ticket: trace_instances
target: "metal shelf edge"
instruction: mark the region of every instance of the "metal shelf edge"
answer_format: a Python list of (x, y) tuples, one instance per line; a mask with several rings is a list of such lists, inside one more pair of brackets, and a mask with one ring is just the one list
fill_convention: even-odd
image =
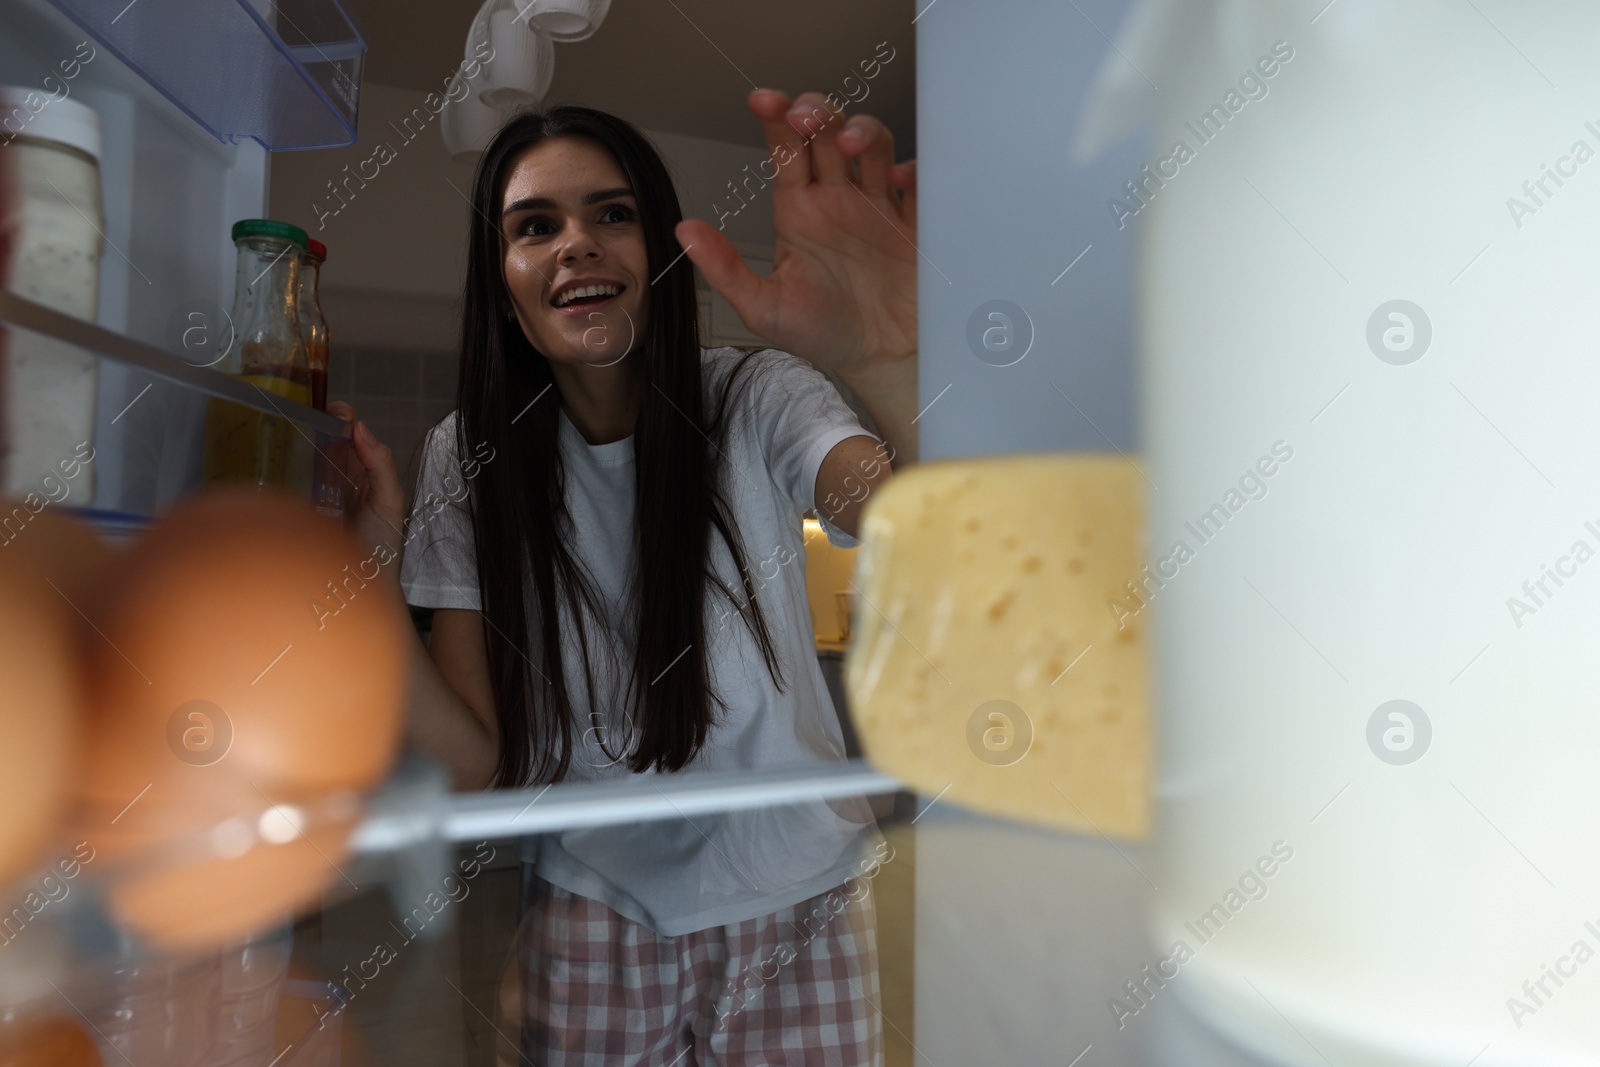
[(277, 397), (224, 373), (185, 362), (167, 352), (49, 308), (0, 289), (0, 322), (24, 329), (129, 366), (133, 366), (175, 384), (291, 421), (335, 438), (350, 438), (350, 426), (336, 417), (282, 397)]
[[(672, 819), (846, 796), (869, 796), (895, 792), (904, 786), (897, 780), (859, 760), (813, 767), (653, 776), (638, 781), (620, 780), (577, 783), (517, 790), (499, 790), (450, 796), (438, 830), (444, 839), (459, 843), (597, 826)], [(419, 828), (411, 819), (377, 817), (363, 822), (350, 842), (355, 852), (380, 852), (412, 843)]]

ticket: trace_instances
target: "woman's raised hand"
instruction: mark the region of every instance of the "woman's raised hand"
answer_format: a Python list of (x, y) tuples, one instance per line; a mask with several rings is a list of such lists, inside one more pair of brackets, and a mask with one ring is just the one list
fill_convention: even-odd
[[(916, 170), (914, 161), (895, 164), (892, 134), (880, 121), (867, 115), (845, 116), (828, 108), (822, 93), (802, 93), (792, 104), (782, 91), (758, 89), (747, 100), (764, 127), (771, 155), (759, 168), (763, 179), (770, 179), (775, 239), (773, 274), (764, 279), (752, 272), (719, 228), (703, 220), (685, 220), (675, 231), (688, 256), (733, 307), (747, 329), (845, 380), (879, 380), (914, 371), (917, 344)], [(859, 159), (860, 177), (854, 175), (852, 159)]]
[(365, 424), (357, 420), (353, 407), (342, 401), (332, 401), (327, 406), (328, 412), (343, 420), (355, 422), (352, 446), (340, 449), (347, 490), (346, 524), (364, 548), (371, 549), (386, 544), (397, 558), (386, 570), (398, 576), (398, 557), (404, 542), (405, 496), (398, 477), (392, 451), (375, 438)]

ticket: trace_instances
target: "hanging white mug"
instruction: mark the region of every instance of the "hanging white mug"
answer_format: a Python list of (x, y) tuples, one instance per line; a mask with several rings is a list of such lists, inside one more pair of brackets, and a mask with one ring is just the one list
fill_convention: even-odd
[(511, 0), (519, 8), (519, 17), (524, 17), (533, 28), (559, 43), (570, 43), (583, 40), (594, 35), (609, 12), (610, 0)]
[(550, 39), (530, 28), (526, 21), (519, 19), (516, 11), (507, 7), (492, 11), (488, 19), (489, 37), (494, 57), (487, 65), (479, 97), (484, 104), (498, 108), (536, 106), (548, 92), (554, 69), (554, 47)]

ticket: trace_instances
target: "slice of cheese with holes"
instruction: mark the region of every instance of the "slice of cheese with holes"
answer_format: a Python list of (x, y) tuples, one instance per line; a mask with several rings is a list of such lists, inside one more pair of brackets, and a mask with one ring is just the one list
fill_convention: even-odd
[(897, 474), (867, 501), (856, 573), (857, 604), (844, 675), (855, 724), (870, 761), (921, 794), (991, 814), (1089, 833), (1140, 839), (1147, 835), (1151, 808), (1151, 735), (1145, 611), (1133, 611), (1143, 575), (1143, 481), (1128, 459), (1080, 454), (1052, 454), (930, 463)]

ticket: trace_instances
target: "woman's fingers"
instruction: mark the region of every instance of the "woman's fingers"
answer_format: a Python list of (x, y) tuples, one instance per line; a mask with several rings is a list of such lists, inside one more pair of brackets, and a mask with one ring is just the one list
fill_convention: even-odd
[(367, 475), (366, 505), (370, 512), (395, 534), (399, 535), (404, 519), (405, 495), (400, 483), (391, 449), (377, 440), (364, 423), (356, 422), (355, 448)]
[(361, 461), (359, 443), (356, 439), (354, 428), (358, 423), (354, 410), (348, 403), (341, 401), (330, 401), (327, 406), (327, 412), (352, 425), (352, 437), (348, 440), (336, 441), (330, 450), (330, 457), (336, 461), (349, 483), (356, 487), (354, 491), (359, 494), (366, 472), (366, 465)]
[(890, 176), (891, 184), (902, 191), (899, 208), (902, 219), (915, 233), (917, 204), (917, 169), (915, 160), (909, 160), (891, 167)]
[(770, 166), (777, 171), (772, 183), (780, 188), (802, 188), (811, 181), (811, 154), (803, 139), (789, 124), (786, 117), (790, 108), (788, 95), (777, 90), (756, 89), (748, 97), (749, 106), (761, 122), (766, 138), (771, 160)]
[(689, 219), (678, 224), (674, 235), (687, 250), (688, 258), (698, 267), (710, 285), (723, 296), (739, 315), (746, 328), (762, 336), (768, 336), (771, 326), (772, 311), (767, 293), (762, 287), (767, 283), (746, 264), (739, 252), (719, 230), (703, 220)]
[[(883, 122), (869, 115), (855, 115), (846, 120), (842, 112), (833, 111), (822, 92), (804, 92), (792, 101), (779, 90), (757, 89), (750, 94), (748, 103), (762, 124), (776, 175), (772, 182), (779, 187), (802, 188), (814, 178), (827, 184), (855, 180), (866, 193), (888, 196), (890, 188), (907, 188), (914, 185), (914, 171), (909, 164), (894, 164), (894, 138)], [(859, 159), (860, 177), (855, 176), (851, 158)], [(903, 166), (908, 171), (895, 174)]]
[[(352, 430), (352, 440), (335, 439), (328, 447), (327, 453), (329, 458), (343, 475), (346, 483), (351, 486), (351, 493), (359, 494), (361, 481), (365, 473), (354, 443)], [(349, 404), (343, 401), (330, 401), (327, 405), (327, 412), (348, 423), (355, 423), (355, 412)]]
[(345, 472), (355, 486), (350, 517), (364, 540), (379, 539), (397, 544), (404, 519), (405, 499), (391, 449), (377, 440), (365, 423), (356, 420), (354, 409), (343, 401), (333, 401), (328, 404), (329, 413), (355, 424)]
[(892, 134), (881, 121), (869, 115), (856, 115), (849, 119), (835, 141), (838, 150), (846, 156), (857, 157), (860, 168), (859, 185), (868, 195), (885, 196), (890, 195), (890, 172), (894, 164), (894, 144)]
[(842, 112), (835, 112), (827, 104), (824, 94), (817, 92), (805, 92), (795, 99), (787, 114), (788, 124), (809, 141), (812, 167), (819, 183), (838, 184), (852, 180), (853, 174), (850, 159), (841, 152), (836, 142), (843, 123)]

